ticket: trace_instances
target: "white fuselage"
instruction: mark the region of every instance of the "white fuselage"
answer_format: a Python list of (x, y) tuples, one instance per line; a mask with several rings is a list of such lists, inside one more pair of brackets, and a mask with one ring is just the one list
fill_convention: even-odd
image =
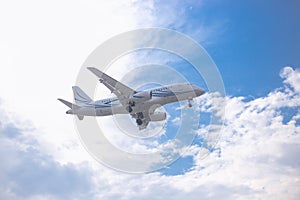
[[(147, 90), (144, 92), (149, 92), (152, 97), (144, 101), (136, 98), (136, 102), (134, 106), (132, 106), (132, 113), (137, 113), (151, 110), (152, 108), (153, 111), (157, 108), (166, 104), (184, 100), (190, 100), (203, 94), (204, 92), (202, 89), (194, 85), (187, 83), (182, 83), (178, 84), (175, 84), (153, 89)], [(117, 97), (109, 98), (101, 100), (89, 102), (77, 109), (72, 109), (66, 112), (68, 114), (73, 114), (85, 116), (104, 116), (116, 114), (128, 114), (128, 110), (122, 105)], [(131, 100), (135, 102), (135, 98), (134, 94)]]

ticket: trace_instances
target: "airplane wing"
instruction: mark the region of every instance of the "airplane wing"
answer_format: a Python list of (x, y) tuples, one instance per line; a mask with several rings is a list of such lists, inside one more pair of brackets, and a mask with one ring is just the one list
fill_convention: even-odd
[(88, 69), (98, 77), (100, 82), (106, 86), (110, 91), (116, 95), (123, 106), (127, 106), (129, 97), (136, 93), (136, 91), (118, 81), (114, 79), (106, 74), (102, 72), (96, 68), (92, 67), (88, 67)]
[[(128, 107), (130, 97), (137, 92), (131, 88), (114, 79), (106, 74), (97, 69), (92, 67), (88, 67), (88, 69), (98, 77), (100, 82), (106, 86), (110, 91), (116, 95), (121, 103), (124, 107)], [(154, 112), (156, 108), (160, 107), (160, 105), (156, 105), (158, 106), (153, 106), (150, 108), (145, 108), (145, 110), (141, 112), (135, 113), (131, 113), (129, 112), (132, 117), (136, 119), (136, 122), (140, 130), (147, 128), (148, 125), (150, 121), (160, 121), (165, 119), (165, 115), (162, 119), (156, 119), (156, 120), (152, 118), (151, 117)]]

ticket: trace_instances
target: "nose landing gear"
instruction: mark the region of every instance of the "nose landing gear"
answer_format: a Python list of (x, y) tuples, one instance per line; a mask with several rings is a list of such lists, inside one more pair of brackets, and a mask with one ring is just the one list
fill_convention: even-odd
[(194, 99), (190, 98), (188, 100), (188, 107), (191, 108), (192, 106), (192, 100)]

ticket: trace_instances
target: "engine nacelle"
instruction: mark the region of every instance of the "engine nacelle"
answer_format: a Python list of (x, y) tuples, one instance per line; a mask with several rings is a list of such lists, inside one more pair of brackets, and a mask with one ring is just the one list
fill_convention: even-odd
[(152, 91), (140, 91), (142, 92), (138, 92), (132, 95), (130, 99), (134, 102), (138, 102), (150, 100), (152, 97)]
[(166, 119), (166, 113), (164, 112), (156, 112), (150, 115), (150, 120), (153, 121), (162, 121)]

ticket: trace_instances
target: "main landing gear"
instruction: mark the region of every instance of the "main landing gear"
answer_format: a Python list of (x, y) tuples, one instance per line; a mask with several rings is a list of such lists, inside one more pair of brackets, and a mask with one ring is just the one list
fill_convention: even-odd
[(136, 121), (137, 125), (139, 126), (143, 124), (143, 121), (144, 117), (142, 112), (138, 113), (137, 114), (136, 118), (137, 116)]
[(126, 110), (130, 113), (134, 110), (131, 108), (135, 106), (135, 102), (134, 101), (130, 101), (128, 104), (128, 107), (127, 105)]
[(131, 106), (127, 106), (126, 109), (130, 114), (133, 110)]
[(139, 127), (141, 124), (142, 126), (143, 122), (142, 120), (138, 118), (137, 120), (136, 118), (136, 122)]

